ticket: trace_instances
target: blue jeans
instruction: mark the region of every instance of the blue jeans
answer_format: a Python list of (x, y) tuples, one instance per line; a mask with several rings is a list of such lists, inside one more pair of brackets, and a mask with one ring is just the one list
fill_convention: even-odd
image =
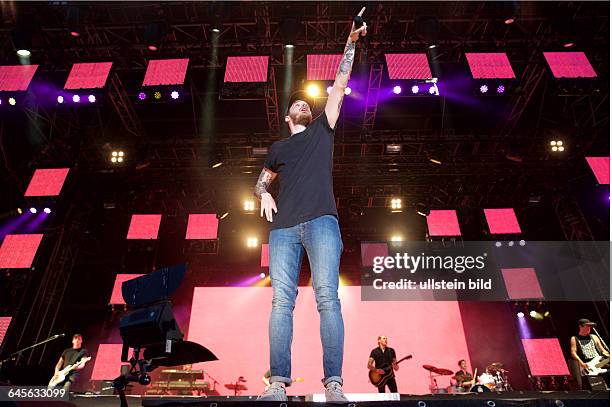
[(269, 326), (271, 382), (281, 382), (291, 385), (291, 347), (293, 335), (293, 312), (298, 291), (298, 278), (303, 255), (306, 250), (310, 264), (314, 292), (320, 317), (320, 334), (323, 350), (324, 377), (322, 381), (325, 386), (332, 380), (342, 384), (341, 374), (343, 361), (344, 327), (338, 295), (340, 257), (343, 249), (337, 217), (331, 215), (324, 215), (289, 228), (275, 229), (270, 232), (269, 243), (269, 266), (271, 282), (273, 289), (272, 309)]

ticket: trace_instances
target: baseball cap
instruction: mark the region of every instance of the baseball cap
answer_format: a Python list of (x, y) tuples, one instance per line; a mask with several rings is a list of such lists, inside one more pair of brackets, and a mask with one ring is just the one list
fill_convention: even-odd
[(588, 319), (584, 318), (581, 319), (580, 318), (578, 322), (579, 326), (589, 325), (587, 326), (596, 326), (597, 324), (593, 322)]

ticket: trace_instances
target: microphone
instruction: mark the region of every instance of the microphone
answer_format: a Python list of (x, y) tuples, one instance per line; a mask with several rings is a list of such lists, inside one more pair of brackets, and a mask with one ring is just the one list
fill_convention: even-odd
[(355, 26), (355, 29), (359, 29), (364, 23), (362, 16), (357, 15), (359, 16), (355, 16), (353, 21)]

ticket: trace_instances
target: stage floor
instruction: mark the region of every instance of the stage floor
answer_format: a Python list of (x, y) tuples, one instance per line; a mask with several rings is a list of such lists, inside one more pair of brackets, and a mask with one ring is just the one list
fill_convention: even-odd
[[(412, 407), (431, 407), (440, 406), (449, 407), (456, 406), (502, 407), (506, 406), (519, 407), (570, 407), (581, 406), (606, 407), (610, 405), (610, 392), (538, 392), (530, 391), (526, 392), (484, 393), (478, 394), (401, 395), (400, 401), (373, 401), (351, 402), (346, 405), (358, 407), (383, 406)], [(220, 407), (243, 406), (255, 405), (261, 407), (322, 406), (326, 403), (308, 402), (304, 401), (306, 397), (291, 397), (290, 402), (256, 402), (254, 396), (234, 397), (153, 396), (127, 396), (128, 406), (177, 406)], [(72, 401), (73, 405), (90, 407), (115, 407), (121, 405), (118, 396), (87, 395), (77, 395)]]

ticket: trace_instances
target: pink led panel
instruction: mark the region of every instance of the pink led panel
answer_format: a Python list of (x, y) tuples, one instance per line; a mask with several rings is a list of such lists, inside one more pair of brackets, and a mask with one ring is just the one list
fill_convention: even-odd
[(42, 239), (44, 234), (26, 234), (14, 235), (8, 234), (5, 237), (0, 248), (0, 268), (30, 268)]
[(187, 68), (189, 60), (187, 57), (183, 59), (149, 60), (142, 86), (176, 85), (179, 85), (184, 83)]
[(381, 256), (388, 256), (388, 247), (387, 243), (361, 243), (361, 258), (362, 266), (366, 267), (369, 266), (373, 266), (373, 261), (374, 257)]
[(512, 208), (502, 208), (500, 209), (484, 209), (485, 216), (488, 224), (489, 229), (491, 234), (515, 234), (522, 233), (514, 211)]
[(8, 330), (12, 317), (0, 317), (0, 349), (2, 344), (2, 343), (5, 336)]
[(224, 81), (227, 82), (267, 82), (268, 64), (269, 56), (230, 56), (227, 60)]
[(342, 58), (342, 54), (309, 54), (307, 57), (307, 80), (335, 80), (339, 65)]
[(460, 236), (461, 234), (457, 217), (455, 210), (431, 210), (429, 216), (427, 216), (427, 223), (430, 236)]
[(610, 157), (585, 157), (595, 176), (599, 184), (610, 184)]
[(390, 79), (431, 79), (432, 76), (428, 61), (426, 54), (385, 54), (388, 72)]
[(122, 364), (121, 359), (122, 344), (99, 344), (95, 357), (93, 371), (90, 380), (112, 380), (119, 376)]
[(26, 91), (39, 65), (16, 65), (14, 66), (0, 66), (0, 91)]
[(501, 270), (509, 299), (535, 299), (544, 297), (534, 268), (505, 268)]
[(122, 294), (122, 283), (129, 280), (142, 276), (144, 274), (117, 274), (109, 302), (109, 304), (125, 304)]
[(132, 217), (127, 236), (127, 239), (157, 239), (159, 227), (162, 215), (157, 215), (149, 214), (147, 215), (132, 215)]
[(570, 375), (558, 338), (544, 338), (542, 339), (521, 339), (530, 370), (532, 376), (561, 376)]
[[(423, 364), (451, 367), (461, 358), (470, 360), (460, 311), (457, 301), (392, 301), (378, 302), (361, 300), (361, 286), (341, 286), (338, 293), (342, 306), (345, 331), (343, 378), (345, 393), (370, 393), (375, 390), (364, 375), (367, 357), (375, 346), (377, 335), (384, 334), (388, 336), (399, 358), (412, 353), (414, 358), (401, 364), (396, 378), (402, 393), (425, 394), (429, 391), (429, 377), (422, 368)], [(193, 365), (193, 369), (203, 369), (221, 383), (233, 383), (238, 375), (244, 376), (248, 390), (244, 394), (256, 394), (262, 391), (260, 378), (269, 366), (268, 329), (272, 295), (272, 287), (194, 287), (187, 340), (203, 344), (217, 356), (220, 360)], [(286, 390), (292, 395), (321, 392), (322, 358), (319, 328), (320, 323), (313, 288), (304, 286), (300, 288), (294, 312), (292, 358), (292, 377), (302, 377), (304, 381), (295, 383)], [(216, 385), (221, 396), (233, 395), (233, 391), (222, 385)], [(427, 335), (416, 335), (413, 327), (427, 326)], [(222, 312), (214, 312), (220, 304), (224, 304)]]
[(64, 89), (87, 89), (102, 88), (104, 87), (112, 65), (112, 62), (102, 62), (100, 63), (77, 63), (73, 65), (70, 73), (65, 84)]
[(555, 78), (576, 78), (585, 77), (587, 78), (598, 77), (588, 60), (584, 52), (544, 52), (544, 56), (547, 62), (550, 67)]
[(186, 235), (186, 239), (217, 239), (219, 221), (215, 214), (189, 214)]
[(478, 79), (500, 79), (515, 78), (515, 75), (511, 66), (508, 58), (505, 53), (465, 53), (473, 78)]
[(34, 174), (29, 184), (24, 196), (58, 196), (64, 183), (70, 168), (58, 168), (56, 169), (37, 169)]
[(263, 267), (269, 267), (269, 244), (262, 244), (261, 253), (260, 266)]

